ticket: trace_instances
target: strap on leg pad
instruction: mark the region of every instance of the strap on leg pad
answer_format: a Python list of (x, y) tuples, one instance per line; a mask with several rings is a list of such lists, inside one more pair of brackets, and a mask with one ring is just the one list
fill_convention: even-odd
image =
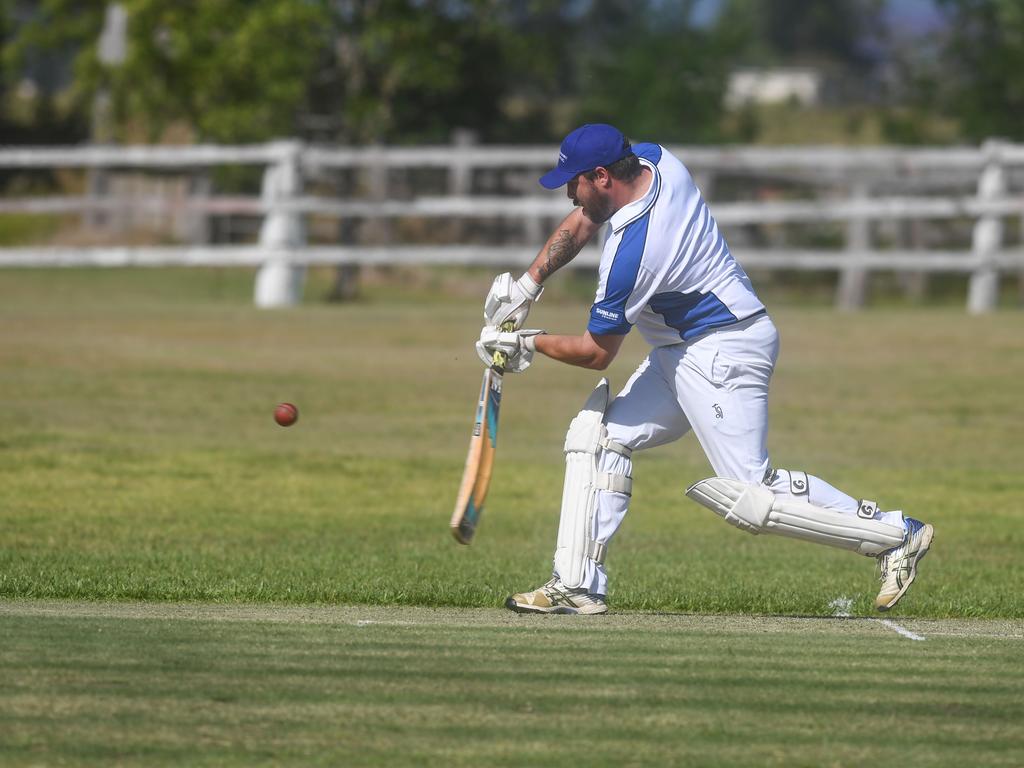
[(857, 513), (858, 517), (865, 519), (874, 519), (879, 511), (879, 508), (877, 503), (872, 500), (859, 500)]
[(716, 477), (700, 481), (687, 489), (686, 495), (724, 518), (733, 525), (754, 534), (769, 533), (791, 537), (854, 551), (873, 557), (901, 544), (905, 533), (902, 527), (854, 515), (847, 515), (799, 500), (778, 497), (763, 486), (725, 478)]
[(626, 458), (630, 458), (632, 453), (632, 449), (605, 436), (601, 442), (599, 447), (622, 456)]
[(565, 442), (566, 468), (559, 527), (555, 555), (555, 569), (564, 585), (573, 589), (581, 586), (585, 577), (587, 559), (603, 564), (607, 553), (607, 544), (593, 539), (593, 529), (597, 491), (603, 490), (631, 495), (632, 478), (627, 475), (599, 472), (597, 459), (600, 449), (608, 450), (628, 458), (631, 452), (629, 448), (609, 439), (603, 419), (609, 400), (608, 382), (603, 378), (569, 426)]

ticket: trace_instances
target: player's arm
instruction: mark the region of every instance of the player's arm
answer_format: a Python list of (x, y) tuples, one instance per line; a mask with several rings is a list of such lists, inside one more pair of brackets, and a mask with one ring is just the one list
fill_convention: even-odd
[(536, 350), (556, 360), (569, 364), (602, 371), (608, 367), (617, 354), (626, 335), (604, 334), (593, 334), (587, 331), (581, 336), (546, 334), (535, 336), (534, 341)]
[(531, 278), (539, 285), (549, 276), (572, 260), (600, 228), (601, 224), (595, 223), (582, 214), (582, 207), (576, 207), (562, 221), (548, 239), (527, 271)]
[(559, 225), (548, 239), (538, 255), (524, 274), (517, 280), (513, 280), (511, 273), (504, 273), (496, 277), (484, 302), (484, 320), (486, 326), (499, 327), (510, 321), (515, 329), (522, 328), (533, 302), (539, 298), (543, 289), (542, 284), (547, 277), (572, 260), (600, 227), (582, 215), (582, 208), (575, 208)]

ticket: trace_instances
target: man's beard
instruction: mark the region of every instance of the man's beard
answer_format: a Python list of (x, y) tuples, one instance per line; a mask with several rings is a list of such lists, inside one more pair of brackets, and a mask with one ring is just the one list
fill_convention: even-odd
[[(610, 201), (599, 198), (588, 203), (583, 209), (583, 213), (588, 219), (597, 224), (602, 224), (608, 221), (614, 213)], [(575, 204), (579, 205), (578, 200)]]

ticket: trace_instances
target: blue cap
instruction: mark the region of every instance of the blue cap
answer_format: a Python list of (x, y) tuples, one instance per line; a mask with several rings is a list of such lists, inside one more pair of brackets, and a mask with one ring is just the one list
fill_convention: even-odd
[(630, 143), (618, 129), (606, 124), (586, 124), (574, 130), (566, 136), (560, 147), (558, 165), (539, 179), (539, 183), (547, 189), (555, 189), (565, 184), (580, 174), (588, 172), (598, 167), (606, 167), (632, 153)]

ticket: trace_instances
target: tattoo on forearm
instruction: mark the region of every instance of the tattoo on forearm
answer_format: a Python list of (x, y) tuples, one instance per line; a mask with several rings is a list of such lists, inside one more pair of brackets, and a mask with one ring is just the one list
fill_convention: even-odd
[(581, 246), (579, 242), (569, 230), (561, 230), (556, 234), (554, 242), (548, 247), (545, 262), (537, 267), (542, 280), (569, 262), (579, 253)]

